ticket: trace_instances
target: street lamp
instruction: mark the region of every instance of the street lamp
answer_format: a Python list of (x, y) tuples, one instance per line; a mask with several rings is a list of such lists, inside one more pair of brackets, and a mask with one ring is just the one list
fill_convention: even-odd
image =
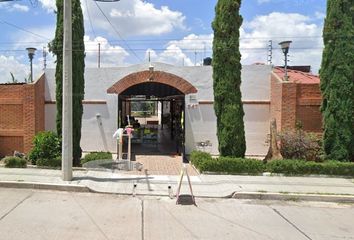
[(30, 82), (33, 82), (33, 68), (32, 66), (33, 58), (35, 54), (36, 48), (30, 47), (25, 49), (28, 51), (28, 56), (30, 60)]
[(289, 51), (290, 43), (291, 45), (292, 41), (282, 41), (284, 42), (280, 42), (279, 45), (280, 45), (285, 57), (285, 64), (284, 68), (285, 72), (284, 80), (286, 81), (288, 80), (287, 69), (287, 63), (288, 61), (287, 56)]

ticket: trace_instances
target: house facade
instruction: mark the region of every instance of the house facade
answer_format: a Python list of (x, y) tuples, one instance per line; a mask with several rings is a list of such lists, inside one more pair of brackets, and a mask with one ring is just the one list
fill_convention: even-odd
[[(85, 68), (85, 97), (83, 103), (84, 111), (82, 121), (82, 131), (81, 146), (84, 152), (97, 151), (104, 151), (117, 152), (117, 141), (112, 136), (117, 129), (123, 125), (124, 118), (131, 113), (131, 107), (130, 100), (137, 96), (146, 96), (159, 102), (159, 116), (163, 116), (168, 110), (172, 117), (174, 112), (178, 108), (181, 114), (171, 119), (171, 123), (180, 119), (183, 124), (183, 139), (187, 155), (201, 143), (208, 143), (208, 151), (214, 155), (218, 155), (218, 147), (216, 131), (216, 119), (213, 107), (213, 89), (212, 66), (181, 67), (160, 63), (147, 63), (127, 67), (105, 68)], [(272, 117), (277, 119), (279, 130), (294, 127), (297, 119), (303, 120), (307, 128), (311, 131), (321, 125), (318, 118), (320, 98), (319, 91), (319, 78), (308, 73), (302, 75), (298, 72), (289, 72), (289, 81), (282, 81), (282, 69), (274, 68), (268, 65), (247, 65), (242, 68), (242, 82), (241, 86), (242, 98), (245, 114), (244, 118), (247, 148), (246, 155), (253, 156), (263, 156), (267, 153), (268, 147), (266, 142), (269, 131), (269, 122)], [(0, 118), (0, 154), (7, 154), (12, 150), (28, 152), (30, 148), (29, 140), (40, 130), (55, 130), (56, 105), (55, 98), (55, 69), (46, 69), (42, 77), (32, 86), (38, 86), (33, 99), (41, 98), (33, 101), (35, 110), (25, 113), (29, 108), (22, 106), (22, 114), (36, 116), (31, 132), (23, 132), (23, 144), (11, 145), (9, 138), (5, 139), (8, 120)], [(3, 107), (8, 101), (1, 95), (0, 102), (1, 116), (4, 112)], [(0, 85), (0, 91), (11, 92), (11, 88)], [(311, 78), (315, 79), (312, 86), (309, 81)], [(26, 103), (24, 99), (15, 101)], [(17, 92), (15, 85), (12, 92)], [(15, 110), (11, 115), (17, 116)], [(296, 80), (301, 76), (301, 81)], [(43, 117), (39, 114), (43, 112)], [(27, 124), (26, 120), (22, 122)]]

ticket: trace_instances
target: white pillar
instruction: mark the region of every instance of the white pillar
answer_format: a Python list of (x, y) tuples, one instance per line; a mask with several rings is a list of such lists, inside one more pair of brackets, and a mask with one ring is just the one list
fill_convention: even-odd
[(72, 135), (72, 5), (71, 0), (64, 0), (64, 17), (63, 21), (64, 27), (63, 50), (63, 89), (62, 120), (62, 179), (65, 181), (72, 181), (72, 163), (73, 155), (72, 148), (73, 144)]

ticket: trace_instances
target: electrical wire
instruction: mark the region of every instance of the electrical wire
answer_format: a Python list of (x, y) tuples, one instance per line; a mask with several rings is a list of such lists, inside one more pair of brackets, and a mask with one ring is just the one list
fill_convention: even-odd
[(85, 0), (86, 6), (87, 14), (89, 21), (91, 29), (95, 39), (96, 39), (97, 36), (94, 30), (92, 22), (90, 15), (89, 9), (88, 2), (89, 1)]
[[(210, 41), (214, 40), (212, 39), (214, 38), (207, 38), (189, 39), (185, 39), (167, 38), (160, 38), (156, 39), (132, 39), (120, 40), (110, 39), (106, 39), (107, 41), (112, 43), (121, 42), (131, 42), (129, 43), (136, 42), (142, 43), (147, 42), (164, 42), (168, 41), (172, 42), (174, 41), (181, 42), (179, 41), (191, 42)], [(290, 39), (299, 38), (306, 38), (304, 37), (276, 37), (270, 36), (272, 37), (254, 38), (241, 38), (239, 39), (240, 41), (245, 40), (258, 40), (263, 39), (268, 43), (269, 40), (279, 38), (286, 38)], [(305, 37), (308, 39), (314, 39), (323, 38), (321, 37), (314, 36), (312, 37)], [(0, 44), (10, 44), (13, 42), (0, 42)], [(16, 42), (19, 43), (30, 43), (28, 42)], [(41, 42), (31, 42), (34, 43), (43, 43)], [(89, 40), (88, 40), (84, 42), (89, 42)]]
[(40, 38), (46, 39), (50, 41), (51, 40), (46, 37), (41, 35), (25, 29), (16, 25), (12, 23), (6, 22), (8, 21), (0, 20), (0, 23), (2, 23), (10, 26), (25, 32), (33, 35)]
[(129, 51), (133, 53), (133, 54), (138, 60), (142, 62), (143, 60), (137, 55), (135, 51), (131, 49), (129, 45), (124, 39), (119, 32), (113, 25), (109, 19), (103, 11), (99, 5), (96, 1), (94, 1), (96, 5), (100, 11), (112, 28), (116, 33), (119, 37), (124, 43), (129, 50)]
[[(181, 48), (177, 50), (175, 49), (158, 48), (152, 49), (150, 47), (150, 51), (162, 52), (175, 52), (177, 53), (182, 51), (183, 52), (187, 52), (191, 53), (198, 52), (198, 53), (203, 52), (208, 52), (206, 53), (214, 52), (210, 49), (211, 50), (206, 50), (203, 48), (198, 49), (192, 48)], [(293, 48), (290, 50), (295, 51), (306, 50), (317, 51), (321, 51), (325, 48), (318, 47), (320, 48)], [(269, 49), (267, 48), (239, 48), (241, 52), (242, 51), (266, 51)], [(21, 49), (0, 49), (0, 52), (22, 52), (27, 50)], [(127, 50), (123, 49), (101, 49), (101, 52), (124, 52)], [(133, 48), (135, 49), (130, 49), (139, 52), (146, 52), (148, 48)], [(89, 49), (91, 50), (86, 49), (85, 52), (98, 52), (98, 50), (96, 49)], [(78, 51), (82, 51), (82, 49), (74, 48), (71, 50), (74, 52)], [(273, 48), (273, 50), (280, 50), (280, 48)]]

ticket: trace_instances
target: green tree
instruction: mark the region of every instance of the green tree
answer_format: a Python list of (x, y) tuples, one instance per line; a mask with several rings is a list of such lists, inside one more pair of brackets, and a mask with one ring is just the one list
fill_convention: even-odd
[(327, 15), (325, 21), (323, 32), (324, 43), (325, 47), (323, 53), (322, 63), (320, 73), (321, 83), (320, 85), (323, 99), (321, 109), (323, 117), (324, 134), (323, 139), (323, 146), (327, 158), (344, 161), (354, 160), (354, 64), (354, 0), (331, 0), (327, 2)]
[[(85, 56), (84, 39), (84, 27), (82, 11), (80, 3), (80, 0), (72, 0), (72, 29), (73, 35), (72, 39), (73, 43), (72, 47), (73, 49), (72, 55), (73, 59), (72, 63), (73, 73), (73, 94), (72, 92), (73, 100), (73, 166), (79, 166), (82, 152), (80, 145), (82, 118), (83, 110), (82, 101), (84, 97), (84, 71), (85, 65), (84, 60)], [(57, 21), (55, 38), (50, 45), (50, 49), (56, 56), (56, 71), (55, 75), (56, 81), (56, 102), (57, 110), (56, 121), (57, 133), (61, 138), (62, 130), (62, 85), (63, 63), (63, 0), (56, 0), (57, 12)]]
[(218, 0), (215, 10), (216, 14), (212, 26), (214, 31), (213, 52), (213, 72), (214, 104), (214, 108), (217, 119), (217, 133), (219, 145), (219, 151), (222, 156), (227, 156), (244, 157), (246, 148), (244, 125), (243, 119), (244, 113), (241, 97), (241, 92), (240, 88), (241, 82), (241, 55), (239, 49), (239, 39), (240, 35), (239, 30), (243, 20), (239, 12), (241, 0)]

